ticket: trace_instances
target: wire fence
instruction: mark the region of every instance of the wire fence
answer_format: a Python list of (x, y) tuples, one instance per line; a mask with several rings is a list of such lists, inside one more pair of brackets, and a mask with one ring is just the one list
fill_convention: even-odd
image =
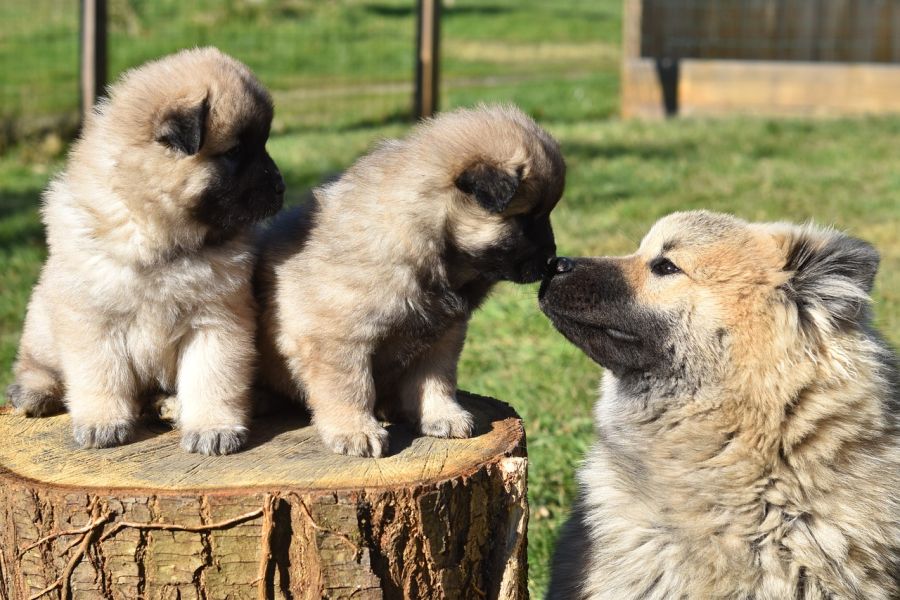
[[(186, 47), (214, 45), (246, 62), (275, 94), (279, 112), (274, 128), (276, 132), (306, 127), (347, 127), (354, 123), (404, 118), (409, 114), (414, 52), (414, 8), (398, 5), (357, 2), (317, 2), (313, 0), (153, 0), (108, 0), (108, 78), (112, 82), (123, 70)], [(26, 2), (5, 2), (0, 10), (0, 58), (3, 135), (8, 140), (49, 128), (70, 129), (77, 124), (79, 107), (78, 82), (78, 2), (71, 0), (30, 0)]]
[[(120, 0), (107, 0), (107, 79), (112, 82), (123, 70), (186, 47), (214, 45), (248, 64), (272, 92), (277, 106), (273, 134), (309, 129), (336, 130), (412, 119), (416, 45), (416, 0)], [(538, 0), (442, 0), (440, 108), (486, 100), (517, 101), (538, 115), (574, 89), (583, 96), (581, 117), (607, 116), (615, 111), (620, 0), (560, 0), (551, 4)], [(69, 137), (77, 130), (79, 119), (79, 0), (27, 0), (0, 2), (0, 153), (15, 141), (53, 132)]]
[(0, 152), (12, 140), (43, 130), (74, 131), (78, 122), (78, 4), (69, 0), (30, 0), (23, 2), (0, 2), (0, 103)]

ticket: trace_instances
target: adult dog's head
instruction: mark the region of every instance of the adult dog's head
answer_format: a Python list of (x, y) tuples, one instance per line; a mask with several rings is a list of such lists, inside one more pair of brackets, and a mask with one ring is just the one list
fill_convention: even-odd
[(420, 154), (430, 157), (437, 189), (449, 191), (446, 224), (451, 262), (464, 265), (491, 281), (505, 280), (521, 283), (535, 282), (541, 278), (548, 260), (555, 256), (556, 247), (549, 214), (564, 193), (565, 165), (557, 142), (530, 118), (515, 107), (481, 106), (473, 109), (462, 109), (447, 113), (423, 124), (412, 136), (411, 143), (429, 149)]
[(832, 230), (778, 223), (750, 224), (728, 215), (700, 211), (673, 214), (659, 221), (644, 239), (636, 253), (625, 257), (558, 259), (550, 267), (540, 290), (540, 307), (563, 334), (596, 361), (620, 377), (635, 376), (646, 383), (655, 380), (693, 390), (727, 377), (730, 385), (771, 386), (804, 386), (815, 376), (814, 358), (838, 337), (863, 330), (868, 318), (867, 304), (879, 261), (877, 253), (871, 245)]
[(172, 230), (184, 230), (186, 236), (224, 238), (280, 209), (285, 183), (265, 148), (274, 111), (270, 95), (245, 65), (211, 47), (180, 52), (131, 70), (110, 88), (109, 98), (101, 102), (87, 124), (84, 138), (75, 151), (75, 157), (102, 164), (112, 160), (115, 168), (107, 169), (109, 187), (125, 202), (139, 220), (163, 221)]

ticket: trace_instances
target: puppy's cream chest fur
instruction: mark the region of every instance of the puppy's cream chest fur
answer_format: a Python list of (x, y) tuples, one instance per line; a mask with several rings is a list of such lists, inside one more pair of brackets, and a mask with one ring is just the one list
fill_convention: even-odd
[(136, 318), (141, 315), (156, 318), (173, 315), (177, 318), (200, 312), (211, 302), (219, 302), (232, 295), (245, 293), (249, 286), (249, 279), (252, 268), (252, 255), (242, 245), (231, 248), (204, 249), (152, 265), (124, 264), (105, 255), (92, 253), (79, 256), (80, 261), (52, 256), (47, 268), (57, 270), (57, 276), (68, 280), (71, 287), (105, 313), (118, 312), (125, 318), (132, 316)]
[[(242, 243), (228, 246), (202, 249), (197, 252), (154, 265), (124, 265), (106, 256), (96, 254), (88, 256), (78, 265), (68, 258), (51, 257), (47, 268), (55, 270), (57, 279), (66, 278), (71, 284), (63, 288), (67, 294), (77, 294), (81, 302), (88, 301), (105, 320), (102, 326), (106, 331), (111, 344), (119, 346), (118, 352), (130, 358), (137, 380), (144, 387), (157, 387), (174, 392), (181, 346), (194, 330), (234, 318), (223, 306), (245, 306), (252, 302), (249, 282), (253, 259)], [(61, 297), (58, 306), (66, 307), (65, 299)], [(79, 318), (72, 314), (65, 318)]]

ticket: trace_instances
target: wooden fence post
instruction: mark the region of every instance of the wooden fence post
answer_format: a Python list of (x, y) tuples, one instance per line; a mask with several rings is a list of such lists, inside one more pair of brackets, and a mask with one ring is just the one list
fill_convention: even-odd
[(98, 97), (102, 95), (106, 84), (107, 68), (107, 0), (81, 0), (80, 41), (80, 98), (82, 119), (92, 108)]
[(440, 20), (441, 0), (418, 0), (417, 22), (416, 73), (414, 108), (414, 113), (417, 119), (431, 116), (437, 112), (439, 97), (439, 66)]

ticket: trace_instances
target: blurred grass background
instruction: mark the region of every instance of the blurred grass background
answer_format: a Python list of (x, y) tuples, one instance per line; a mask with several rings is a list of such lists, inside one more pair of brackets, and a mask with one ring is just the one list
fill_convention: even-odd
[[(702, 208), (731, 212), (750, 219), (827, 222), (877, 244), (884, 258), (874, 294), (876, 322), (895, 347), (900, 340), (900, 240), (900, 161), (897, 157), (900, 117), (826, 120), (768, 119), (677, 120), (651, 123), (617, 121), (621, 14), (620, 0), (455, 0), (444, 5), (442, 107), (446, 109), (482, 101), (516, 102), (560, 139), (569, 168), (566, 193), (553, 218), (561, 255), (629, 254), (657, 218), (674, 210)], [(380, 138), (402, 135), (409, 128), (414, 50), (414, 5), (413, 1), (214, 0), (110, 0), (110, 74), (182, 47), (213, 43), (248, 63), (274, 92), (277, 114), (269, 149), (288, 181), (288, 204), (300, 202), (309, 187), (342, 170)], [(0, 385), (7, 385), (29, 293), (46, 252), (37, 211), (41, 190), (63, 164), (66, 135), (77, 122), (77, 7), (73, 1), (32, 0), (0, 4), (0, 341)], [(554, 332), (536, 306), (536, 286), (501, 285), (473, 320), (460, 368), (460, 387), (509, 401), (525, 419), (530, 457), (529, 585), (534, 598), (543, 596), (554, 538), (573, 496), (573, 474), (592, 437), (591, 409), (601, 370)]]

